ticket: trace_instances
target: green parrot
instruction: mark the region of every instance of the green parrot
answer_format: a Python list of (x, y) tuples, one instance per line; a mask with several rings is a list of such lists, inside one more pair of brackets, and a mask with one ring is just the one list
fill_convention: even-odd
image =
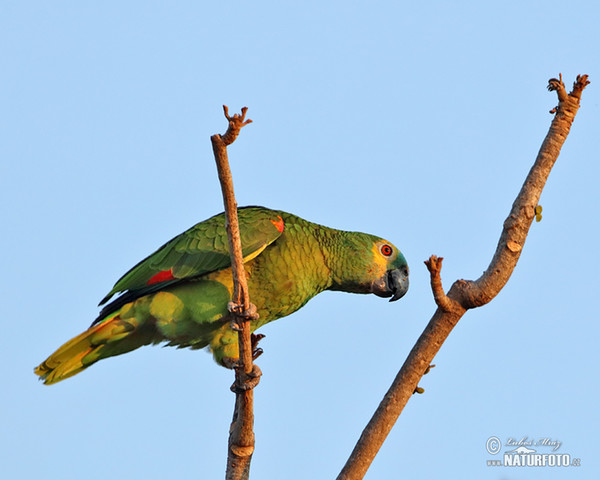
[[(171, 240), (126, 273), (100, 303), (104, 307), (89, 329), (67, 342), (36, 368), (35, 373), (47, 384), (53, 384), (78, 373), (99, 360), (131, 351), (145, 345), (165, 342), (171, 346), (210, 349), (217, 363), (230, 368), (238, 361), (238, 333), (231, 328), (227, 308), (232, 296), (233, 284), (224, 212), (197, 224)], [(328, 290), (373, 294), (395, 301), (402, 297), (408, 290), (408, 266), (403, 254), (391, 243), (372, 235), (333, 229), (309, 222), (289, 213), (258, 207), (238, 208), (241, 241), (250, 298), (260, 316), (250, 324), (252, 332), (267, 323), (295, 312), (321, 291)], [(106, 305), (110, 298), (119, 293), (123, 293)]]

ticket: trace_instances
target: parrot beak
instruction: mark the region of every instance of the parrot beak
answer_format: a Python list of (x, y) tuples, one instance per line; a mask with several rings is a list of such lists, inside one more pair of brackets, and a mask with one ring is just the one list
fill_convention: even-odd
[(387, 298), (390, 297), (390, 302), (395, 301), (403, 297), (407, 293), (409, 285), (408, 272), (407, 266), (392, 270), (389, 270), (381, 277), (372, 284), (372, 292), (378, 296)]
[(390, 302), (396, 301), (404, 296), (408, 292), (409, 284), (408, 270), (405, 266), (404, 268), (388, 271), (386, 276), (388, 288), (390, 289), (393, 294)]

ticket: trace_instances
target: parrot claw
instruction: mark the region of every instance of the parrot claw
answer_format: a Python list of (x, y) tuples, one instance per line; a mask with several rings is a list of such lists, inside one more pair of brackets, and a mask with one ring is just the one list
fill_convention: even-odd
[(230, 313), (233, 314), (233, 318), (231, 321), (231, 328), (235, 331), (241, 331), (241, 321), (244, 320), (250, 321), (259, 319), (256, 306), (250, 302), (249, 309), (243, 310), (241, 305), (235, 303), (230, 301), (227, 308)]
[(243, 317), (244, 319), (251, 320), (255, 320), (259, 318), (256, 306), (250, 302), (248, 309), (244, 310), (242, 305), (229, 301), (227, 307), (229, 312), (237, 316)]
[(263, 354), (264, 352), (262, 348), (258, 347), (258, 343), (266, 336), (263, 334), (256, 334), (252, 333), (251, 335), (252, 357), (253, 360), (256, 360), (259, 356)]
[(255, 360), (263, 354), (264, 352), (262, 348), (255, 348), (257, 349), (253, 349), (252, 355), (252, 359)]
[(251, 372), (246, 374), (247, 373), (241, 373), (241, 381), (239, 385), (236, 381), (231, 387), (231, 391), (237, 394), (250, 390), (256, 387), (258, 384), (262, 375), (262, 372), (258, 366), (254, 364)]
[(251, 333), (251, 345), (253, 350), (257, 348), (258, 344), (265, 336), (264, 334), (257, 334)]

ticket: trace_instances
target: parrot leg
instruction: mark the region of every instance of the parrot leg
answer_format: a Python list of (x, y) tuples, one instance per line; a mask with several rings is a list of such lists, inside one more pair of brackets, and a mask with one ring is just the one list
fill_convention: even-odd
[[(255, 360), (263, 354), (263, 349), (258, 347), (258, 343), (266, 336), (263, 334), (257, 334), (251, 333), (251, 341), (252, 359)], [(239, 368), (240, 365), (238, 357), (228, 356), (223, 356), (219, 362), (225, 367), (231, 369)], [(237, 348), (237, 344), (233, 346)]]
[[(242, 375), (236, 375), (236, 382), (231, 386), (231, 390), (236, 393), (239, 393), (253, 389), (258, 385), (262, 373), (260, 369), (256, 364), (252, 364), (252, 369), (250, 373), (240, 372)], [(251, 348), (252, 360), (256, 360), (264, 351), (258, 347), (258, 342), (266, 336), (263, 334), (256, 334), (252, 333), (250, 338), (251, 340)], [(239, 370), (242, 366), (238, 357), (228, 356), (223, 356), (220, 361), (221, 364), (227, 368)]]

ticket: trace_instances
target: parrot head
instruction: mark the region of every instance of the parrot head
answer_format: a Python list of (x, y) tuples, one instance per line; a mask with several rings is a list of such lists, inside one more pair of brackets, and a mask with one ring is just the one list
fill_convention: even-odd
[(371, 292), (378, 296), (386, 298), (391, 297), (390, 302), (395, 301), (401, 298), (407, 293), (409, 285), (409, 272), (407, 262), (404, 256), (393, 244), (382, 239), (378, 239), (378, 241), (374, 242), (373, 255), (375, 262), (380, 268), (375, 270), (377, 276), (371, 283)]
[(389, 298), (391, 302), (401, 298), (407, 293), (409, 285), (409, 271), (406, 259), (399, 249), (386, 240), (367, 234), (355, 232), (346, 232), (343, 244), (344, 268), (339, 280), (334, 284), (332, 289), (358, 293), (372, 293), (380, 297)]

